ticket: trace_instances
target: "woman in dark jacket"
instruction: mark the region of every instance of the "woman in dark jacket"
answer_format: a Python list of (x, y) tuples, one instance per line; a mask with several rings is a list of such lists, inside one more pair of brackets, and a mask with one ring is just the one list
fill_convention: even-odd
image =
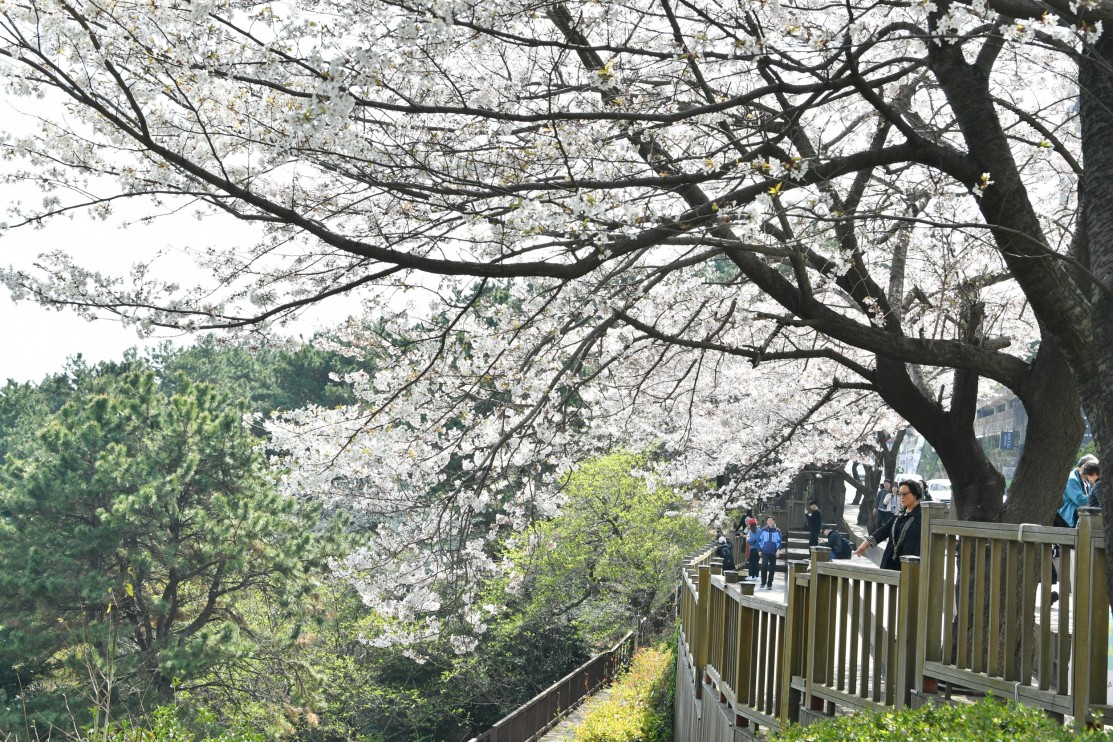
[(923, 493), (918, 482), (908, 481), (900, 485), (899, 493), (903, 510), (899, 515), (883, 525), (863, 542), (855, 552), (856, 556), (863, 556), (867, 548), (877, 545), (884, 541), (888, 541), (880, 564), (880, 568), (899, 571), (901, 567), (900, 556), (920, 556), (921, 518), (920, 500)]

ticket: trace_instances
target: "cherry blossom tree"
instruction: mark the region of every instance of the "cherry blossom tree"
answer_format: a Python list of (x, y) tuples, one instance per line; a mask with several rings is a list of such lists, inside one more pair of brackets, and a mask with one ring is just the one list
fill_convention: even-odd
[[(1113, 370), (1108, 299), (1113, 272), (1106, 153), (1110, 87), (1104, 4), (949, 3), (867, 4), (648, 2), (332, 2), (99, 5), (41, 2), (0, 5), (0, 46), (8, 95), (47, 95), (65, 114), (43, 116), (38, 132), (8, 139), (7, 152), (21, 163), (7, 179), (43, 189), (43, 204), (13, 204), (7, 228), (33, 226), (82, 210), (108, 219), (116, 202), (133, 198), (259, 224), (259, 241), (236, 250), (195, 251), (213, 280), (193, 288), (162, 280), (144, 264), (125, 277), (92, 273), (60, 251), (0, 274), (15, 296), (119, 315), (139, 327), (239, 328), (287, 321), (305, 307), (341, 293), (366, 292), (369, 321), (352, 325), (346, 338), (387, 359), (373, 378), (353, 378), (360, 407), (305, 412), (278, 426), (295, 468), (289, 486), (366, 500), (377, 540), (361, 561), (381, 568), (368, 593), (396, 593), (398, 614), (429, 609), (440, 599), (424, 587), (448, 563), (463, 595), (470, 570), (492, 564), (484, 545), (493, 533), (560, 506), (553, 478), (587, 449), (620, 439), (662, 446), (662, 467), (686, 482), (774, 447), (787, 465), (811, 445), (855, 445), (879, 427), (878, 398), (932, 442), (950, 476), (964, 517), (1047, 522), (1081, 433), (1080, 400), (1085, 403), (1104, 453), (1113, 438), (1113, 395), (1100, 383)], [(972, 429), (979, 384), (987, 378), (1016, 391), (1029, 413), (1029, 434), (1006, 507), (1000, 502), (1005, 483), (983, 454)], [(446, 534), (435, 542), (452, 559), (428, 560), (430, 533)]]

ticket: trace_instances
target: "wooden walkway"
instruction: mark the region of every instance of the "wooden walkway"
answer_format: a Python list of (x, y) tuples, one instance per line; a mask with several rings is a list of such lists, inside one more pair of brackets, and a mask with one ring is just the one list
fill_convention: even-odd
[(597, 693), (587, 698), (554, 728), (540, 738), (540, 742), (572, 742), (575, 738), (575, 730), (584, 720), (587, 714), (593, 706), (609, 697), (611, 690), (609, 686), (600, 689)]

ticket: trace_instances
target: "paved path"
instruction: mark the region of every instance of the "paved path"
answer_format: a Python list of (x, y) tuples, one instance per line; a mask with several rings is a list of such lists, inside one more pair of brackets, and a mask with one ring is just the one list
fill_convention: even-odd
[(601, 689), (593, 695), (588, 697), (555, 727), (539, 740), (542, 742), (572, 742), (575, 738), (575, 730), (583, 721), (591, 707), (595, 704), (609, 697), (611, 690), (609, 686)]

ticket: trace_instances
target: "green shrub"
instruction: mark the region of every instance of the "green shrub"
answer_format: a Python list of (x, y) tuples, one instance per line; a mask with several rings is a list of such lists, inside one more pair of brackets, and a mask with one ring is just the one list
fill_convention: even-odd
[[(111, 723), (107, 728), (86, 728), (82, 734), (69, 738), (76, 742), (266, 742), (267, 738), (264, 734), (241, 730), (228, 730), (220, 727), (211, 713), (204, 709), (194, 709), (188, 712), (175, 706), (163, 706), (154, 709), (146, 718)], [(191, 716), (189, 724), (183, 719), (183, 715)]]
[(576, 729), (576, 742), (666, 742), (671, 739), (672, 698), (675, 676), (675, 661), (672, 649), (667, 644), (656, 647), (642, 649), (632, 658), (631, 666), (611, 687), (609, 696), (592, 705), (581, 725)]
[(912, 742), (978, 742), (1012, 740), (1039, 740), (1043, 742), (1055, 742), (1080, 739), (1093, 741), (1109, 739), (1104, 732), (1089, 732), (1077, 738), (1070, 727), (1063, 726), (1048, 718), (1042, 711), (1010, 702), (1002, 703), (990, 696), (976, 704), (952, 705), (927, 705), (918, 709), (857, 714), (819, 722), (805, 727), (792, 725), (774, 737), (777, 742), (885, 742), (892, 740), (908, 740)]

